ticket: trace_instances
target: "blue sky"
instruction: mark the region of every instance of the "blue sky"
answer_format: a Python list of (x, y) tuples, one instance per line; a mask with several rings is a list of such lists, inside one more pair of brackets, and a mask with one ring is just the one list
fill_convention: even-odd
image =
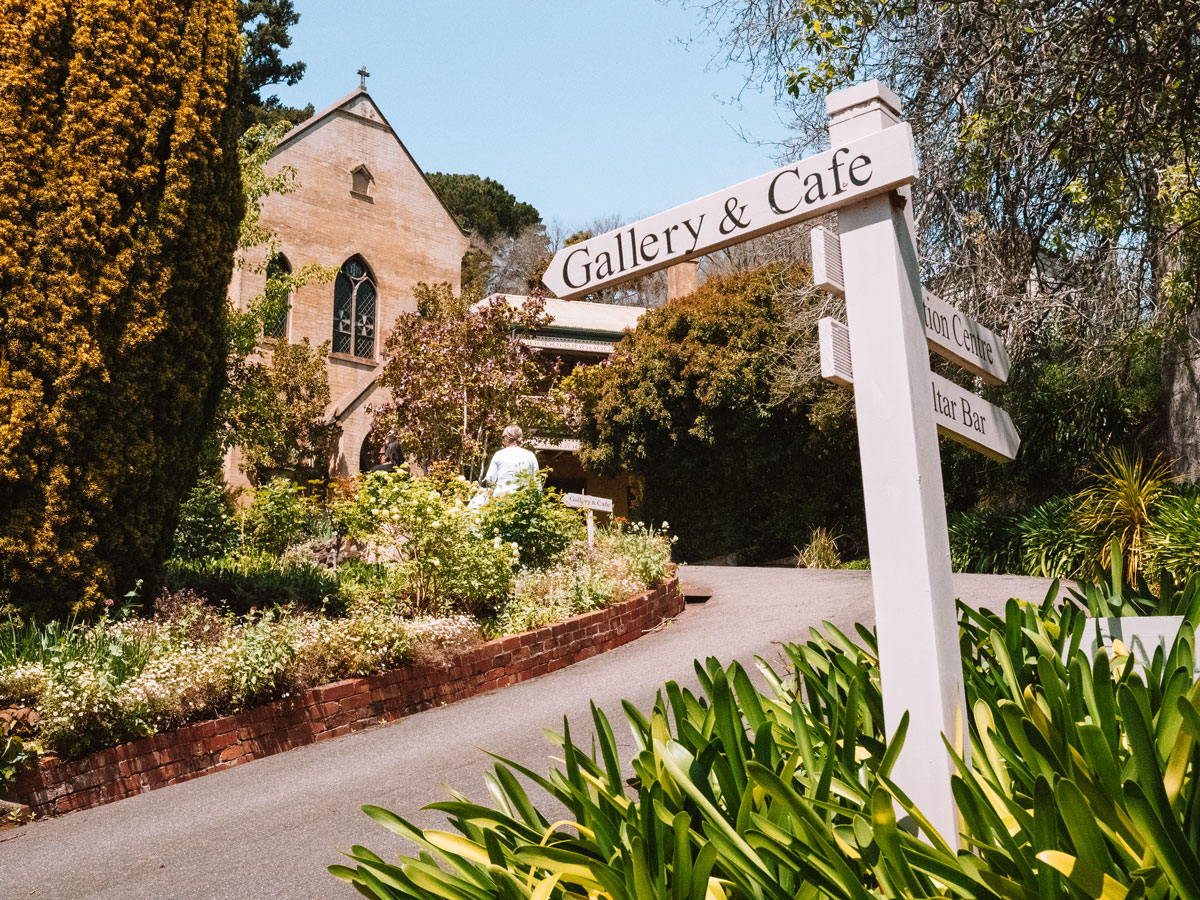
[(299, 85), (275, 89), (285, 103), (323, 108), (355, 88), (361, 64), (371, 72), (368, 89), (419, 164), (427, 171), (471, 172), (497, 179), (521, 200), (534, 204), (548, 223), (556, 219), (570, 228), (613, 213), (632, 219), (665, 209), (774, 168), (774, 149), (745, 142), (735, 131), (741, 128), (759, 140), (777, 141), (786, 134), (771, 97), (750, 89), (734, 100), (742, 85), (743, 71), (708, 67), (716, 45), (710, 40), (686, 48), (679, 41), (699, 29), (694, 13), (650, 0), (577, 0), (502, 2), (436, 0), (295, 0), (300, 17), (286, 60), (303, 59), (309, 68)]

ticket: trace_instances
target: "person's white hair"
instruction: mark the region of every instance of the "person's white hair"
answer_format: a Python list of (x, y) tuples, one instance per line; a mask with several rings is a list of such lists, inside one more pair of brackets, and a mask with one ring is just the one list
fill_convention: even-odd
[(517, 425), (508, 425), (503, 432), (503, 441), (506, 446), (512, 446), (521, 444), (523, 440), (523, 431), (521, 427)]

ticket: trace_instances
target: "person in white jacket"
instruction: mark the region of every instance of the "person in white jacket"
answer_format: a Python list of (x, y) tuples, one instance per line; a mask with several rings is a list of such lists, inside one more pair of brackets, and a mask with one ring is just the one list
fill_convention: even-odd
[(519, 425), (510, 425), (504, 429), (502, 438), (504, 446), (494, 454), (483, 480), (486, 485), (492, 488), (492, 495), (498, 497), (512, 492), (518, 488), (521, 482), (521, 476), (536, 474), (540, 466), (534, 454), (521, 446), (523, 439), (523, 432)]

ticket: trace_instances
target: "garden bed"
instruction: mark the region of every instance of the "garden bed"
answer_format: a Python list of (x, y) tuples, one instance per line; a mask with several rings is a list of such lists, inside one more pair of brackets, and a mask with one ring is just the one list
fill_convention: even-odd
[(441, 663), (409, 665), (376, 675), (339, 681), (252, 709), (132, 741), (66, 763), (53, 756), (41, 757), (35, 769), (20, 776), (7, 797), (29, 805), (36, 815), (51, 815), (89, 808), (385, 722), (416, 711), (460, 700), (551, 672), (629, 642), (684, 609), (684, 598), (674, 577), (661, 586), (612, 605), (520, 634), (501, 638), (461, 651)]

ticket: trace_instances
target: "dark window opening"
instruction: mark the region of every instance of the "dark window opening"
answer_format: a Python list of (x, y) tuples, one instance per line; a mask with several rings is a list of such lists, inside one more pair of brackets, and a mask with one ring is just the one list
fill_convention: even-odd
[[(283, 304), (275, 316), (265, 322), (263, 331), (264, 337), (276, 339), (287, 339), (287, 333), (288, 313), (290, 308), (290, 296), (285, 296), (281, 298)], [(292, 273), (292, 266), (286, 257), (281, 254), (272, 258), (266, 269), (266, 289), (269, 296), (272, 292), (271, 281), (277, 276)]]

